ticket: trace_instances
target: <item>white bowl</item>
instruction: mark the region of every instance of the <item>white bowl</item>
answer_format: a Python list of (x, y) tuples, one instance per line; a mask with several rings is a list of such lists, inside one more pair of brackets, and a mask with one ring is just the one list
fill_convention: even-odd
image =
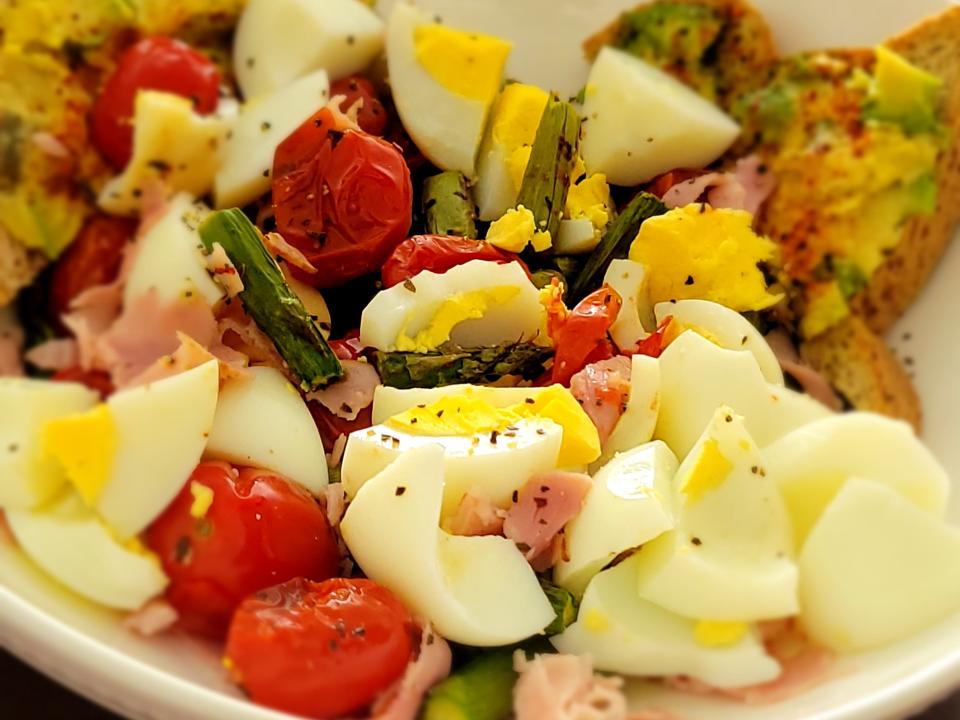
[[(236, 720), (278, 720), (291, 717), (249, 704), (228, 684), (219, 662), (217, 648), (184, 636), (143, 640), (121, 628), (119, 617), (76, 598), (41, 574), (14, 548), (0, 542), (0, 643), (34, 667), (89, 698), (133, 719), (182, 720), (229, 718)], [(960, 613), (938, 626), (886, 650), (842, 660), (840, 677), (786, 703), (761, 707), (683, 696), (641, 683), (630, 689), (640, 703), (652, 703), (693, 720), (891, 720), (915, 713), (960, 686)], [(517, 43), (507, 74), (572, 94), (584, 83), (586, 66), (579, 54), (579, 41), (611, 20), (618, 10), (636, 4), (633, 0), (421, 0), (421, 5), (441, 14), (446, 22), (506, 36)], [(960, 478), (960, 444), (955, 440), (956, 408), (960, 408), (960, 385), (953, 374), (960, 363), (960, 334), (952, 330), (951, 308), (960, 307), (960, 246), (955, 244), (916, 306), (891, 334), (890, 340), (912, 363), (926, 412), (926, 440), (955, 478)], [(784, 51), (873, 43), (944, 7), (944, 0), (805, 0), (762, 0), (757, 3), (771, 21)], [(960, 495), (955, 493), (950, 518), (960, 525)]]

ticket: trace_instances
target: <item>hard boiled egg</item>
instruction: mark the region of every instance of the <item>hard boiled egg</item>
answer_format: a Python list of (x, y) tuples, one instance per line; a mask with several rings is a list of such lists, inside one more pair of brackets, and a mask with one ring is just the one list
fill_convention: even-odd
[(241, 207), (256, 200), (271, 188), (270, 176), (277, 147), (304, 122), (329, 102), (329, 80), (325, 70), (318, 70), (302, 77), (276, 91), (246, 103), (230, 129), (223, 150), (222, 162), (213, 184), (217, 208)]
[(676, 474), (674, 482), (675, 529), (644, 545), (637, 562), (640, 597), (685, 617), (708, 621), (747, 622), (792, 616), (798, 611), (796, 566), (791, 559), (792, 537), (788, 513), (774, 479), (769, 477), (762, 457), (743, 420), (732, 408), (721, 406)]
[(255, 367), (247, 370), (245, 376), (229, 380), (221, 392), (206, 449), (206, 456), (242, 465), (261, 468), (275, 472), (298, 483), (314, 494), (318, 494), (328, 483), (327, 463), (321, 438), (309, 410), (300, 394), (279, 370), (266, 367)]
[(581, 511), (565, 528), (565, 553), (554, 569), (554, 581), (578, 595), (583, 592), (591, 578), (623, 552), (640, 546), (673, 528), (673, 498), (672, 481), (678, 465), (676, 457), (663, 442), (655, 441), (619, 454), (596, 474)]
[(945, 524), (937, 516), (921, 510), (893, 488), (871, 481), (852, 479), (845, 484), (813, 528), (799, 558), (800, 572), (801, 622), (814, 641), (840, 652), (855, 652), (873, 649), (902, 639), (942, 619), (960, 608), (960, 530)]
[(53, 497), (64, 485), (66, 478), (58, 462), (44, 451), (40, 436), (43, 425), (50, 420), (88, 410), (98, 402), (97, 394), (82, 385), (21, 378), (1, 378), (0, 384), (0, 427), (0, 507), (7, 509), (29, 509), (40, 505)]
[(705, 167), (723, 154), (739, 135), (739, 126), (718, 108), (679, 81), (631, 54), (611, 47), (603, 47), (590, 70), (583, 107), (583, 116), (586, 120), (581, 151), (588, 170), (605, 173), (610, 183), (627, 186), (638, 185), (677, 167)]
[(372, 419), (375, 424), (383, 423), (388, 419), (420, 405), (426, 406), (431, 405), (445, 397), (462, 397), (472, 400), (480, 400), (496, 408), (504, 408), (522, 403), (529, 399), (536, 400), (548, 392), (549, 388), (495, 387), (464, 384), (458, 384), (441, 387), (401, 389), (381, 385), (375, 390), (372, 408)]
[(239, 85), (245, 98), (250, 99), (273, 93), (306, 74), (319, 69), (325, 70), (334, 81), (360, 71), (367, 67), (383, 48), (383, 23), (370, 7), (357, 0), (251, 0), (243, 11), (237, 25), (233, 43), (233, 64)]
[(204, 204), (194, 202), (188, 194), (180, 194), (173, 199), (164, 213), (139, 240), (137, 253), (124, 289), (124, 304), (129, 305), (138, 297), (154, 291), (160, 301), (173, 301), (190, 294), (197, 294), (212, 306), (225, 295), (218, 284), (213, 281), (208, 273), (197, 228), (209, 210)]
[(555, 616), (531, 568), (513, 542), (498, 536), (464, 537), (449, 535), (438, 528), (444, 489), (445, 454), (439, 445), (425, 445), (406, 452), (382, 472), (365, 484), (351, 503), (340, 526), (345, 542), (365, 574), (397, 594), (412, 610), (428, 619), (443, 636), (452, 641), (477, 646), (497, 646), (517, 642), (541, 631)]
[(766, 653), (757, 631), (747, 625), (729, 626), (721, 642), (705, 642), (704, 624), (672, 613), (638, 597), (636, 590), (640, 552), (593, 578), (583, 597), (576, 622), (551, 641), (559, 652), (591, 656), (595, 669), (630, 676), (656, 676), (685, 675), (717, 688), (734, 688), (771, 681), (780, 674), (780, 665)]
[(365, 345), (382, 350), (428, 352), (449, 341), (464, 347), (490, 346), (508, 342), (529, 341), (545, 336), (545, 312), (538, 292), (518, 263), (500, 264), (488, 261), (474, 260), (441, 273), (423, 271), (409, 281), (379, 292), (361, 314), (360, 339)]
[(907, 423), (868, 413), (857, 412), (831, 416), (798, 428), (766, 448), (767, 467), (778, 483), (791, 515), (797, 543), (799, 547), (824, 510), (849, 478), (856, 477), (875, 481), (893, 489), (918, 508), (940, 518), (945, 514), (950, 485), (949, 476), (930, 451), (917, 437)]
[(396, 3), (388, 22), (386, 48), (389, 75), (393, 98), (404, 127), (418, 147), (435, 165), (445, 170), (457, 170), (472, 178), (475, 174), (475, 160), (491, 107), (500, 90), (504, 68), (511, 49), (509, 43), (492, 36), (453, 29), (435, 22), (431, 16), (406, 3)]
[(135, 104), (133, 150), (131, 159), (122, 174), (105, 185), (99, 196), (99, 205), (112, 214), (133, 215), (139, 211), (144, 188), (159, 182), (172, 193), (182, 191), (197, 197), (205, 195), (211, 188), (220, 163), (220, 147), (230, 125), (230, 121), (217, 113), (202, 116), (194, 112), (192, 103), (186, 98), (174, 94), (150, 90), (138, 92)]
[(679, 457), (685, 457), (718, 407), (727, 404), (744, 417), (748, 431), (760, 446), (764, 447), (798, 427), (831, 415), (829, 409), (809, 398), (804, 398), (782, 387), (768, 384), (753, 354), (722, 348), (696, 332), (685, 331), (667, 347), (660, 358), (661, 384), (661, 401), (655, 437), (664, 440)]
[(647, 286), (647, 269), (639, 263), (628, 259), (613, 259), (610, 264), (604, 277), (604, 283), (610, 286), (621, 297), (622, 303), (621, 309), (610, 329), (610, 335), (620, 350), (626, 352), (634, 352), (638, 343), (645, 338), (656, 326), (653, 310), (648, 297)]
[(71, 590), (88, 599), (108, 607), (130, 611), (135, 610), (164, 590), (168, 581), (161, 568), (159, 559), (134, 540), (125, 544), (119, 541), (108, 527), (74, 494), (68, 493), (52, 505), (41, 510), (7, 510), (6, 519), (14, 536), (26, 555), (50, 575)]
[(516, 205), (517, 198), (542, 114), (549, 97), (547, 92), (535, 86), (512, 82), (504, 88), (495, 105), (478, 155), (477, 179), (473, 190), (480, 220), (495, 221)]
[(721, 304), (705, 300), (695, 299), (685, 299), (674, 302), (659, 302), (654, 308), (655, 317), (658, 325), (668, 317), (671, 317), (684, 328), (693, 330), (725, 349), (745, 351), (752, 353), (765, 379), (771, 384), (784, 385), (783, 374), (776, 356), (759, 331), (742, 315)]
[(660, 404), (660, 366), (656, 359), (638, 354), (631, 358), (630, 392), (623, 413), (603, 446), (602, 453), (598, 463), (606, 462), (617, 453), (628, 451), (650, 441), (656, 428)]
[(48, 421), (42, 431), (44, 446), (61, 464), (87, 505), (95, 509), (121, 539), (130, 538), (141, 531), (160, 514), (181, 489), (200, 459), (213, 423), (219, 387), (218, 361), (212, 360), (200, 366), (157, 382), (115, 393), (106, 402), (83, 414), (67, 416)]

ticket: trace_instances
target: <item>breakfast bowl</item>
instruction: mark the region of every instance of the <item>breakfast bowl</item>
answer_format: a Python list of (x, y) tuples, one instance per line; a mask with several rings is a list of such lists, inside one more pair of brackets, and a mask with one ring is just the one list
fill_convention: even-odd
[[(12, 513), (10, 525), (0, 524), (0, 572), (0, 641), (5, 649), (57, 682), (124, 717), (163, 720), (169, 719), (186, 720), (226, 717), (237, 718), (241, 720), (266, 720), (299, 717), (249, 701), (236, 681), (232, 660), (224, 657), (223, 642), (206, 639), (200, 634), (190, 634), (180, 629), (154, 634), (141, 632), (145, 613), (129, 614), (141, 604), (132, 600), (109, 609), (68, 589), (71, 580), (59, 582), (46, 573), (19, 548), (15, 536), (22, 542), (25, 535), (23, 520), (15, 521), (18, 513)], [(925, 626), (905, 638), (879, 648), (865, 652), (857, 651), (841, 653), (825, 670), (817, 669), (815, 681), (805, 685), (802, 676), (797, 683), (803, 690), (799, 692), (788, 692), (778, 697), (754, 698), (753, 702), (742, 702), (715, 692), (701, 684), (680, 682), (672, 683), (634, 679), (627, 680), (623, 690), (631, 711), (650, 713), (651, 718), (677, 718), (691, 720), (905, 720), (960, 688), (960, 613), (955, 612), (931, 626)], [(116, 463), (133, 462), (154, 468), (143, 471), (146, 475), (172, 471), (191, 460), (181, 461), (180, 454), (191, 455), (187, 449), (202, 435), (205, 443), (209, 439), (211, 447), (223, 448), (216, 460), (226, 458), (230, 462), (268, 468), (272, 471), (294, 478), (317, 496), (323, 496), (323, 487), (327, 486), (327, 469), (322, 457), (319, 462), (324, 468), (322, 480), (309, 469), (316, 465), (317, 457), (302, 450), (303, 423), (310, 420), (309, 415), (299, 411), (292, 411), (284, 405), (283, 395), (289, 388), (296, 396), (298, 391), (277, 372), (275, 378), (267, 372), (256, 371), (256, 382), (272, 388), (250, 400), (238, 393), (230, 398), (234, 408), (257, 408), (263, 417), (253, 431), (232, 426), (227, 430), (215, 419), (216, 389), (211, 400), (207, 402), (204, 388), (212, 384), (216, 388), (216, 380), (200, 378), (204, 374), (217, 377), (216, 368), (220, 368), (220, 404), (224, 399), (224, 383), (236, 382), (236, 378), (225, 377), (223, 365), (206, 363), (190, 367), (180, 375), (182, 387), (170, 392), (171, 402), (191, 402), (199, 415), (209, 415), (205, 423), (197, 419), (194, 427), (188, 423), (186, 429), (182, 427), (165, 435), (163, 430), (159, 431), (163, 441), (178, 449), (168, 454), (160, 444), (153, 448), (150, 443), (150, 437), (155, 428), (151, 423), (155, 411), (150, 398), (142, 400), (142, 406), (135, 403), (111, 405), (112, 400), (97, 407), (109, 407), (118, 419), (127, 411), (129, 417), (137, 419), (128, 423), (132, 429), (128, 435), (122, 435)], [(475, 0), (419, 0), (417, 6), (425, 15), (442, 19), (442, 27), (464, 28), (476, 33), (488, 33), (513, 44), (513, 50), (508, 59), (503, 56), (503, 77), (521, 84), (533, 85), (552, 90), (561, 98), (573, 98), (582, 92), (581, 101), (589, 105), (592, 90), (587, 78), (591, 70), (591, 63), (584, 54), (583, 45), (621, 12), (634, 7), (637, 3), (629, 0), (596, 0), (590, 3), (569, 1), (553, 2), (546, 0), (518, 0), (512, 3)], [(960, 304), (960, 289), (953, 278), (960, 274), (960, 249), (954, 243), (943, 255), (919, 296), (899, 319), (886, 330), (886, 341), (912, 381), (922, 406), (922, 440), (951, 479), (960, 476), (960, 450), (954, 438), (956, 423), (954, 417), (955, 409), (960, 403), (960, 386), (955, 381), (953, 371), (960, 359), (960, 336), (950, 331), (950, 308)], [(426, 478), (444, 464), (443, 453), (423, 448), (412, 429), (412, 423), (427, 424), (417, 411), (429, 405), (429, 409), (440, 408), (440, 415), (447, 406), (431, 404), (442, 401), (438, 394), (411, 401), (378, 397), (373, 406), (373, 422), (384, 428), (390, 419), (403, 418), (392, 425), (395, 435), (382, 435), (374, 439), (361, 438), (344, 452), (344, 445), (325, 447), (327, 453), (336, 456), (331, 467), (337, 467), (342, 458), (341, 478), (348, 498), (355, 501), (351, 506), (353, 518), (348, 514), (344, 521), (343, 536), (356, 560), (367, 575), (394, 589), (391, 583), (395, 582), (401, 586), (399, 593), (406, 600), (408, 596), (420, 598), (415, 589), (409, 589), (400, 581), (395, 581), (390, 569), (390, 556), (384, 561), (377, 553), (366, 550), (383, 529), (370, 522), (365, 525), (360, 521), (361, 505), (367, 503), (371, 509), (362, 511), (374, 514), (387, 530), (399, 533), (402, 523), (382, 510), (386, 506), (373, 504), (373, 491), (365, 488), (376, 478), (380, 478), (391, 461), (400, 463), (400, 459), (383, 460), (387, 453), (402, 445), (407, 457), (415, 461), (408, 471), (410, 477)], [(928, 17), (943, 11), (949, 6), (941, 0), (917, 0), (912, 3), (868, 3), (864, 2), (830, 3), (825, 0), (813, 0), (801, 6), (782, 0), (757, 0), (756, 6), (770, 24), (779, 50), (783, 55), (825, 49), (857, 47), (873, 47)], [(407, 297), (400, 303), (394, 299), (404, 291), (412, 295), (417, 292), (420, 298), (436, 295), (436, 303), (441, 304), (444, 298), (459, 294), (471, 296), (470, 302), (481, 303), (482, 311), (477, 311), (475, 306), (468, 311), (482, 313), (488, 306), (500, 301), (495, 293), (506, 288), (516, 290), (516, 284), (524, 285), (522, 290), (512, 293), (503, 304), (510, 309), (497, 319), (498, 326), (509, 328), (509, 332), (522, 334), (527, 332), (524, 313), (531, 312), (521, 301), (528, 289), (532, 298), (536, 293), (525, 285), (526, 277), (516, 266), (499, 265), (483, 269), (467, 264), (463, 268), (471, 267), (472, 272), (460, 274), (450, 268), (435, 268), (438, 274), (416, 275), (418, 288), (410, 289), (413, 285), (408, 275), (401, 283), (381, 291), (365, 312), (367, 318), (361, 322), (361, 339), (374, 347), (381, 348), (377, 343), (392, 342), (394, 337), (406, 336), (410, 343), (409, 347), (392, 347), (394, 351), (402, 350), (415, 353), (436, 349), (431, 343), (429, 330), (434, 326), (423, 325), (426, 329), (407, 337), (407, 325), (415, 309), (414, 301)], [(265, 169), (261, 172), (259, 164), (263, 158), (250, 159), (256, 152), (234, 154), (217, 172), (224, 173), (224, 179), (218, 179), (216, 193), (219, 197), (216, 203), (218, 207), (247, 206), (251, 198), (270, 189), (269, 182), (264, 188), (260, 176), (266, 178), (277, 174), (280, 165), (271, 164), (271, 156), (264, 161)], [(537, 437), (552, 436), (548, 421), (544, 427), (542, 416), (523, 415), (523, 405), (527, 404), (535, 408), (532, 413), (542, 412), (542, 406), (558, 400), (554, 395), (541, 401), (538, 396), (525, 398), (521, 395), (517, 395), (499, 405), (491, 401), (493, 408), (484, 406), (483, 412), (490, 412), (498, 418), (508, 418), (507, 435), (522, 445), (527, 439), (524, 433), (530, 428), (530, 445), (540, 442)], [(155, 516), (147, 518), (139, 508), (147, 506), (139, 492), (129, 492), (121, 489), (112, 503), (104, 501), (105, 494), (95, 501), (99, 514), (110, 521), (109, 533), (115, 533), (113, 539), (134, 542), (136, 536), (148, 526)], [(489, 627), (483, 627), (483, 622), (463, 623), (446, 619), (445, 610), (436, 610), (436, 616), (423, 608), (435, 608), (425, 600), (416, 607), (419, 615), (425, 615), (440, 632), (463, 645), (474, 645), (484, 647), (513, 644), (511, 632), (498, 627), (492, 620)], [(404, 118), (404, 125), (415, 143), (434, 164), (446, 170), (455, 169), (464, 162), (471, 164), (474, 158), (468, 155), (465, 161), (462, 149), (436, 140), (444, 131), (432, 119)], [(106, 195), (101, 195), (101, 203), (116, 209), (121, 214), (127, 212), (128, 206), (140, 188), (134, 186), (126, 171), (107, 185)], [(283, 99), (281, 105), (272, 106), (264, 102), (267, 107), (293, 107), (305, 97), (321, 88), (325, 100), (332, 92), (325, 76), (321, 80), (316, 76), (298, 70), (282, 82), (292, 81), (298, 75), (304, 75), (296, 80), (297, 93)], [(246, 84), (244, 91), (252, 95), (254, 90), (268, 94), (272, 85), (283, 84), (265, 71), (261, 74), (252, 51), (244, 61), (246, 68), (238, 73), (242, 85)], [(75, 554), (67, 558), (80, 575), (98, 573), (104, 563), (117, 562), (118, 555), (100, 551), (85, 553), (83, 547), (78, 547)], [(576, 454), (580, 446), (573, 447), (572, 442), (570, 447), (564, 444), (559, 452), (569, 452), (576, 456), (574, 462), (553, 464), (559, 468), (586, 471), (589, 463), (599, 463), (589, 469), (595, 472), (602, 462), (616, 462), (616, 452), (627, 451), (632, 445), (625, 445), (599, 457), (599, 449), (586, 460)], [(273, 132), (277, 126), (286, 123), (290, 127), (284, 132), (289, 133), (297, 128), (297, 122), (288, 123), (268, 114), (256, 117), (256, 122), (243, 129), (240, 122), (231, 132), (231, 141), (236, 142), (233, 138), (247, 132), (253, 137)], [(404, 108), (402, 96), (407, 94), (417, 99), (420, 86), (415, 85), (404, 86), (408, 75), (415, 76), (419, 69), (391, 72), (393, 86), (401, 117), (410, 111)], [(954, 487), (948, 495), (942, 498), (948, 523), (960, 526), (960, 500)], [(171, 198), (166, 201), (172, 204), (182, 202), (182, 215), (174, 219), (178, 222), (182, 219), (190, 233), (196, 232), (202, 218), (194, 218), (190, 213), (194, 211), (190, 201)], [(192, 516), (201, 520), (212, 501), (194, 487), (194, 482), (188, 487), (193, 489), (192, 501), (189, 493), (187, 504), (192, 514), (200, 505), (199, 515)], [(238, 210), (235, 217), (224, 215), (221, 230), (225, 239), (232, 232), (235, 238), (245, 231), (235, 229), (244, 223)], [(351, 53), (359, 53), (359, 67), (366, 66), (377, 51), (371, 51), (369, 57), (364, 57), (362, 49), (366, 36), (360, 34), (350, 36)], [(499, 568), (506, 576), (517, 579), (516, 585), (520, 586), (528, 577), (534, 577), (524, 562), (523, 571), (515, 570), (505, 561)], [(451, 500), (448, 496), (451, 480), (449, 476), (444, 490), (442, 477), (438, 482), (437, 513), (442, 504), (446, 520)], [(700, 425), (688, 439), (679, 439), (678, 431), (671, 438), (670, 447), (686, 446), (683, 450), (692, 452), (700, 431)], [(236, 112), (236, 108), (222, 107), (206, 120), (212, 125), (219, 122), (229, 123)], [(72, 444), (61, 443), (56, 451), (61, 461), (65, 463), (83, 453)], [(858, 452), (868, 455), (875, 452), (878, 457), (884, 457), (881, 436), (877, 434), (876, 447), (867, 442), (858, 446)], [(287, 255), (289, 246), (273, 245), (264, 240), (271, 254), (283, 255), (286, 263), (297, 262), (296, 255)], [(155, 500), (162, 505), (169, 503), (180, 489), (180, 484), (155, 491), (162, 500)], [(140, 262), (141, 268), (133, 270), (129, 283), (149, 284), (149, 279), (142, 280), (150, 274), (144, 267), (148, 264)], [(868, 595), (859, 600), (859, 606), (851, 601), (856, 610), (869, 616), (873, 611), (873, 601)], [(310, 309), (314, 323), (321, 317), (318, 327), (323, 328), (322, 314), (327, 311), (326, 335), (330, 334), (329, 317), (324, 301), (321, 297), (322, 310)], [(291, 276), (284, 267), (284, 276), (290, 288), (300, 295), (301, 276), (294, 272)], [(381, 0), (375, 10), (384, 18), (390, 17), (396, 3), (386, 0)], [(205, 289), (219, 299), (227, 291), (219, 289), (204, 274), (205, 281), (211, 283), (209, 287), (197, 280), (201, 294)], [(820, 410), (809, 410), (805, 404), (800, 412), (806, 421), (815, 422), (822, 421)], [(723, 419), (721, 414), (715, 436), (710, 436), (706, 443), (724, 443)], [(475, 187), (482, 217), (487, 196), (482, 183)], [(583, 598), (588, 578), (570, 581), (569, 585), (577, 588), (576, 595)], [(391, 302), (409, 310), (410, 314), (394, 323), (391, 314), (396, 312)], [(142, 395), (150, 395), (146, 391), (155, 385), (173, 379), (165, 375), (161, 375), (142, 387)], [(760, 362), (765, 381), (778, 377), (782, 380), (779, 369), (770, 370)], [(417, 493), (407, 493), (408, 488), (398, 486), (395, 490), (391, 487), (390, 492), (398, 498), (405, 494), (409, 498)], [(141, 240), (140, 257), (151, 251), (148, 239), (151, 235), (147, 234)], [(501, 430), (484, 429), (485, 437), (493, 435), (490, 441), (495, 446)], [(91, 444), (96, 446), (103, 432), (103, 425), (96, 425)], [(0, 406), (0, 413), (12, 417), (19, 410), (12, 406)], [(430, 720), (465, 717), (469, 715), (429, 715)], [(282, 467), (275, 466), (271, 456), (282, 454), (285, 458)], [(512, 472), (506, 465), (497, 466), (490, 464), (491, 468), (506, 475)], [(764, 431), (748, 422), (748, 428), (754, 436), (760, 437)], [(671, 311), (656, 305), (656, 320), (662, 320), (662, 315)], [(638, 542), (633, 545), (625, 545), (609, 557), (620, 553), (644, 543)], [(391, 52), (391, 32), (388, 28), (386, 41), (388, 59)], [(445, 97), (437, 102), (450, 103), (449, 107), (458, 108), (457, 101)], [(574, 422), (567, 413), (554, 415), (564, 422)], [(479, 596), (484, 596), (484, 590), (479, 582), (472, 590)], [(232, 262), (235, 258), (226, 239), (222, 241)], [(489, 328), (475, 331), (481, 338), (490, 336)], [(329, 301), (350, 303), (348, 295), (335, 295), (340, 299)], [(248, 37), (246, 47), (263, 47), (262, 43), (251, 41)], [(146, 572), (140, 565), (129, 565), (131, 572)], [(615, 174), (621, 170), (621, 166), (611, 163), (609, 172)], [(919, 424), (919, 411), (916, 418), (904, 412), (902, 416)], [(496, 608), (496, 600), (488, 592), (487, 602)], [(917, 596), (916, 604), (927, 605), (927, 598)], [(211, 270), (214, 277), (225, 267), (232, 268), (232, 264)], [(249, 35), (251, 28), (240, 28), (237, 43), (245, 31)], [(154, 262), (161, 264), (161, 255), (155, 254), (150, 257)], [(624, 180), (623, 185), (638, 185), (640, 181)], [(284, 359), (291, 367), (295, 367), (277, 344)], [(518, 490), (513, 488), (513, 504), (518, 502)], [(927, 544), (927, 553), (936, 553), (936, 547)], [(290, 39), (291, 45), (300, 41), (293, 32)], [(698, 320), (683, 321), (688, 327), (695, 326)], [(505, 492), (505, 503), (510, 504), (509, 487)], [(301, 294), (303, 305), (308, 306), (307, 294)], [(480, 339), (477, 345), (489, 344), (494, 341)], [(423, 638), (433, 638), (429, 630), (424, 630)], [(633, 373), (642, 365), (634, 359)], [(208, 219), (203, 221), (202, 227), (209, 228), (211, 223)], [(253, 107), (249, 117), (259, 112), (266, 113)], [(375, 312), (369, 310), (375, 308), (377, 323), (370, 321)], [(382, 366), (377, 366), (383, 376), (388, 371)], [(89, 406), (81, 402), (77, 409), (84, 410)], [(0, 491), (0, 508), (4, 503), (4, 495)], [(442, 115), (445, 106), (440, 103), (438, 113)], [(748, 337), (745, 333), (741, 344), (747, 345)], [(488, 197), (494, 197), (491, 204), (496, 205), (495, 191)], [(169, 362), (173, 366), (175, 354), (171, 353)], [(135, 393), (138, 388), (134, 387), (123, 392)], [(87, 461), (96, 457), (92, 455), (82, 455)], [(944, 549), (944, 557), (949, 558), (950, 549)], [(483, 127), (481, 119), (479, 129), (474, 134), (482, 133)], [(4, 420), (0, 416), (0, 432), (4, 427)], [(50, 447), (57, 443), (45, 437)], [(404, 542), (414, 543), (419, 541), (404, 538)], [(774, 612), (763, 617), (780, 617)], [(411, 25), (411, 37), (418, 31)], [(316, 127), (320, 127), (323, 120), (318, 117)], [(687, 342), (693, 352), (696, 343)], [(413, 392), (400, 385), (401, 392)], [(454, 628), (451, 636), (445, 629), (449, 627)], [(680, 303), (698, 302), (695, 300), (681, 300)], [(770, 445), (780, 437), (770, 437)], [(700, 545), (699, 537), (694, 537), (695, 545)], [(419, 62), (429, 64), (429, 59), (425, 61), (419, 56)], [(84, 492), (81, 484), (77, 484), (80, 494)], [(512, 267), (516, 272), (512, 274), (505, 267)], [(726, 619), (717, 617), (719, 626)], [(275, 199), (278, 191), (275, 184), (273, 190)], [(586, 123), (596, 122), (596, 115)], [(356, 502), (356, 497), (362, 497), (364, 502)], [(198, 151), (193, 160), (204, 154)], [(478, 396), (477, 403), (483, 402), (483, 397)], [(736, 661), (731, 661), (730, 667), (736, 667)], [(338, 3), (349, 4), (346, 0), (338, 0)], [(654, 309), (652, 303), (649, 312), (652, 316)], [(680, 671), (666, 674), (683, 675)], [(443, 278), (440, 271), (446, 271), (447, 276)], [(244, 277), (248, 285), (254, 281)], [(796, 428), (790, 426), (782, 434)], [(387, 227), (390, 221), (384, 221), (382, 226)], [(676, 309), (678, 318), (683, 310)], [(755, 465), (753, 475), (759, 475)], [(506, 558), (502, 551), (497, 557)], [(282, 133), (275, 144), (284, 138)], [(420, 99), (432, 100), (428, 95)], [(500, 210), (492, 218), (500, 217)], [(492, 239), (494, 234), (488, 233), (488, 239)], [(134, 160), (139, 151), (134, 149)], [(532, 305), (539, 307), (535, 298)], [(481, 411), (471, 406), (478, 415)], [(147, 598), (158, 593), (147, 593)], [(688, 617), (699, 617), (691, 612)], [(629, 258), (635, 258), (633, 249)], [(694, 284), (692, 275), (688, 284)], [(644, 555), (642, 551), (632, 558)], [(514, 414), (496, 415), (497, 412)], [(186, 382), (188, 374), (192, 384)], [(403, 433), (408, 430), (412, 431), (407, 436)], [(311, 113), (300, 112), (304, 117)], [(717, 340), (713, 335), (706, 339)], [(349, 68), (344, 74), (354, 72)], [(203, 236), (205, 232), (202, 228), (199, 234)], [(698, 167), (703, 164), (690, 162)], [(319, 445), (321, 456), (324, 448)], [(456, 78), (448, 81), (456, 84)], [(594, 150), (594, 158), (600, 151)], [(308, 389), (301, 385), (300, 391)], [(412, 442), (408, 447), (402, 443)], [(608, 669), (598, 665), (599, 670)], [(355, 356), (348, 361), (357, 361)], [(74, 512), (69, 507), (65, 512)], [(155, 98), (150, 102), (161, 102)], [(728, 415), (726, 422), (732, 423)], [(649, 717), (641, 713), (638, 717)], [(408, 91), (403, 87), (415, 88)], [(260, 190), (251, 191), (254, 186)], [(469, 625), (467, 630), (459, 629)], [(522, 633), (516, 639), (525, 637)], [(350, 122), (357, 119), (355, 114)], [(536, 717), (528, 714), (525, 718)], [(174, 108), (170, 112), (180, 112)], [(393, 408), (388, 413), (387, 406)], [(383, 69), (374, 72), (384, 73)], [(475, 319), (480, 315), (469, 316)], [(312, 291), (310, 287), (304, 293)], [(125, 436), (127, 445), (123, 445)]]

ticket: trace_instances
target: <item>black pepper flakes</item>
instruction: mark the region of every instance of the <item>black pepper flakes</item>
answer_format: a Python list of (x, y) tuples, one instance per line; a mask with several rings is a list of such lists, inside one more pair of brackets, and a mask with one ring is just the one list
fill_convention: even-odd
[(403, 495), (406, 491), (406, 487), (404, 486), (397, 486), (395, 490), (395, 496), (399, 497)]
[(696, 284), (692, 275), (688, 275), (685, 281), (685, 285), (690, 286)]
[(517, 503), (519, 498), (519, 492), (518, 490), (514, 490), (512, 494), (512, 501), (513, 503)]
[(497, 443), (497, 440), (499, 436), (499, 432), (497, 430), (493, 430), (490, 435), (490, 443), (494, 445), (498, 444)]
[(537, 508), (541, 509), (547, 506), (549, 502), (547, 498), (538, 497), (534, 497), (534, 502)]
[(260, 127), (262, 132), (266, 132), (270, 130), (272, 126), (272, 124), (268, 121), (263, 121)]
[(692, 537), (691, 541), (693, 545), (698, 546), (702, 545), (702, 541), (701, 539), (697, 537)]
[(417, 290), (415, 284), (409, 278), (403, 281), (403, 287), (407, 290), (412, 293), (416, 293)]

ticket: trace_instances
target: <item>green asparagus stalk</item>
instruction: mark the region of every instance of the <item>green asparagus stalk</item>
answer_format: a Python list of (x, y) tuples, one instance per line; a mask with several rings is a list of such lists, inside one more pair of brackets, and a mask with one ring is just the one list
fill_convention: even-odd
[(512, 692), (517, 676), (513, 668), (513, 649), (490, 651), (465, 664), (429, 692), (420, 715), (420, 720), (506, 720), (512, 713)]
[(508, 375), (516, 375), (529, 380), (535, 379), (545, 372), (545, 364), (552, 356), (552, 349), (528, 343), (516, 343), (502, 346), (478, 348), (441, 347), (437, 352), (419, 353), (375, 351), (373, 355), (375, 365), (384, 385), (404, 389), (420, 387), (436, 387), (462, 383), (488, 384)]
[(546, 580), (541, 578), (540, 583), (541, 587), (548, 599), (556, 614), (555, 618), (544, 630), (547, 636), (560, 634), (576, 620), (578, 608), (578, 604), (573, 594), (569, 591)]
[(571, 287), (571, 298), (575, 301), (580, 300), (590, 292), (600, 286), (611, 260), (628, 257), (630, 247), (638, 232), (641, 224), (648, 218), (666, 213), (667, 209), (660, 200), (653, 195), (645, 192), (639, 192), (606, 231), (597, 247), (591, 254), (582, 270)]
[(239, 209), (229, 209), (212, 213), (199, 228), (200, 238), (209, 253), (216, 242), (221, 245), (236, 268), (245, 288), (240, 294), (246, 310), (261, 330), (269, 337), (295, 377), (299, 379), (301, 389), (307, 393), (343, 376), (342, 366), (328, 345), (317, 324), (306, 311), (301, 301), (288, 286), (276, 261), (265, 248), (258, 230)]
[(476, 218), (477, 214), (473, 196), (465, 176), (457, 171), (447, 171), (427, 178), (424, 182), (423, 203), (426, 226), (428, 234), (460, 236), (471, 239), (477, 239)]
[(547, 104), (540, 121), (518, 196), (517, 204), (522, 205), (533, 213), (537, 230), (548, 232), (554, 240), (558, 233), (577, 156), (581, 120), (577, 112), (570, 103), (560, 101), (554, 95)]

